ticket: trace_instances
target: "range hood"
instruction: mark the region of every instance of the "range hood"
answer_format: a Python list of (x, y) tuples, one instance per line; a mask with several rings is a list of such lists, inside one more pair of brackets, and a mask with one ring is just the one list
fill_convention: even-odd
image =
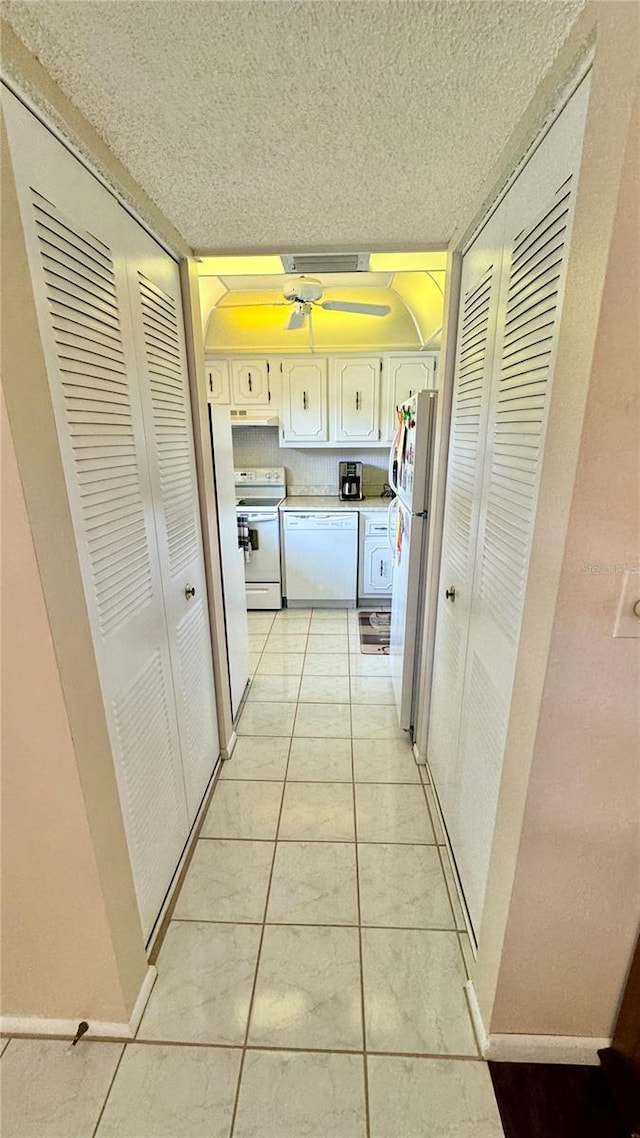
[(279, 427), (279, 420), (277, 415), (264, 411), (262, 413), (259, 411), (253, 412), (249, 410), (239, 409), (231, 409), (230, 413), (231, 427), (263, 426), (262, 427)]

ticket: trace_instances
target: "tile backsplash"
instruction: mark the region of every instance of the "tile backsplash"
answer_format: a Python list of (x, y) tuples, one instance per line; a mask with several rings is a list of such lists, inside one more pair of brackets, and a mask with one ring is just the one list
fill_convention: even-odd
[(285, 467), (288, 495), (325, 495), (336, 494), (338, 490), (338, 463), (343, 460), (363, 462), (363, 491), (369, 497), (378, 497), (387, 478), (388, 454), (387, 449), (308, 449), (280, 448), (278, 428), (252, 426), (233, 429), (234, 466), (238, 468), (247, 467)]

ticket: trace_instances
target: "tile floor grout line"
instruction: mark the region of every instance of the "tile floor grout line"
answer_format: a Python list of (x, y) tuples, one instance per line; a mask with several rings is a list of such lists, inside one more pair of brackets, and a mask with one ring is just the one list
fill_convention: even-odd
[[(366, 845), (418, 846), (422, 848), (441, 848), (434, 842), (406, 841), (380, 840), (365, 840), (361, 839), (358, 844)], [(234, 835), (216, 834), (218, 835), (202, 836), (197, 840), (202, 841), (216, 841), (220, 840), (242, 842), (272, 842), (273, 838), (245, 838)], [(324, 844), (328, 842), (340, 844), (354, 844), (354, 840), (333, 838), (326, 839), (308, 838), (278, 838), (278, 842), (287, 843), (304, 841), (310, 844)], [(254, 780), (264, 782), (286, 784), (281, 780)], [(346, 781), (334, 784), (342, 787), (352, 785)], [(334, 785), (328, 782), (316, 785)], [(359, 783), (357, 786), (370, 785)], [(226, 782), (241, 780), (224, 780)]]
[(295, 721), (297, 714), (297, 709), (290, 734), (280, 806), (275, 831), (272, 858), (265, 899), (261, 932), (258, 945), (253, 982), (248, 1008), (246, 1026), (243, 1045), (238, 1074), (238, 1078), (229, 1132), (229, 1138), (233, 1138), (238, 1109), (245, 1062), (259, 972), (263, 943), (267, 926), (266, 921), (278, 844), (278, 837), (284, 805), (286, 786), (286, 779), (289, 766)]
[(91, 1133), (91, 1138), (96, 1138), (109, 1098), (111, 1093), (125, 1053), (127, 1044), (125, 1043), (118, 1058), (117, 1062), (100, 1110), (94, 1128)]
[[(268, 920), (264, 922), (266, 928), (339, 928), (350, 929), (359, 928), (358, 923), (309, 921), (276, 921)], [(460, 930), (454, 927), (438, 926), (385, 925), (362, 923), (362, 928), (366, 930), (389, 931), (441, 932), (451, 934), (459, 934)], [(217, 920), (210, 918), (173, 918), (174, 923), (210, 924), (219, 925), (240, 925), (248, 927), (262, 927), (263, 922), (257, 921), (227, 920)]]
[[(213, 1050), (244, 1051), (244, 1044), (222, 1043), (178, 1039), (132, 1038), (123, 1036), (117, 1037), (85, 1037), (82, 1041), (83, 1048), (88, 1045), (121, 1044), (124, 1050), (129, 1047), (163, 1047)], [(474, 1062), (485, 1064), (486, 1060), (479, 1054), (464, 1054), (454, 1053), (384, 1051), (370, 1048), (366, 1054), (374, 1056)], [(325, 1054), (364, 1055), (364, 1051), (342, 1047), (326, 1048), (301, 1047), (296, 1045), (249, 1044), (245, 1050), (252, 1051), (277, 1052), (285, 1051), (306, 1054)], [(8, 1037), (9, 1041), (18, 1040), (50, 1041), (63, 1043), (72, 1041), (73, 1035), (49, 1035), (35, 1034), (16, 1034)]]
[(357, 903), (360, 986), (361, 1019), (363, 1051), (363, 1080), (365, 1119), (365, 1138), (370, 1138), (370, 1121), (368, 1075), (366, 1021), (364, 978), (363, 944), (362, 935), (362, 914), (359, 869), (358, 836), (355, 767), (352, 737), (351, 742), (352, 791), (354, 825), (355, 876)]

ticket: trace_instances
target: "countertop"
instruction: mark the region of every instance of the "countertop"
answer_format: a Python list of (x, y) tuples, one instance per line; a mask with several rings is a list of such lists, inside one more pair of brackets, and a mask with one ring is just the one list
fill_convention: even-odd
[(353, 510), (373, 510), (384, 511), (388, 509), (390, 499), (385, 499), (378, 497), (367, 497), (359, 501), (342, 501), (336, 496), (287, 496), (279, 509), (287, 511), (303, 509), (307, 511), (314, 510), (322, 511)]

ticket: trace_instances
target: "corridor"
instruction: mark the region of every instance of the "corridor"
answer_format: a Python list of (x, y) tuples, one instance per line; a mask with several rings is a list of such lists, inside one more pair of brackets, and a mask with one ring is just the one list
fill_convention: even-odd
[(253, 679), (238, 729), (239, 741), (220, 777), (157, 960), (158, 975), (134, 1043), (84, 1041), (69, 1055), (68, 1042), (12, 1039), (2, 1058), (5, 1138), (371, 1138), (498, 1138), (502, 1133), (488, 1071), (479, 1057), (463, 989), (468, 946), (429, 787), (415, 764), (406, 734), (398, 730), (387, 659), (360, 654), (356, 612), (287, 610), (249, 616)]

